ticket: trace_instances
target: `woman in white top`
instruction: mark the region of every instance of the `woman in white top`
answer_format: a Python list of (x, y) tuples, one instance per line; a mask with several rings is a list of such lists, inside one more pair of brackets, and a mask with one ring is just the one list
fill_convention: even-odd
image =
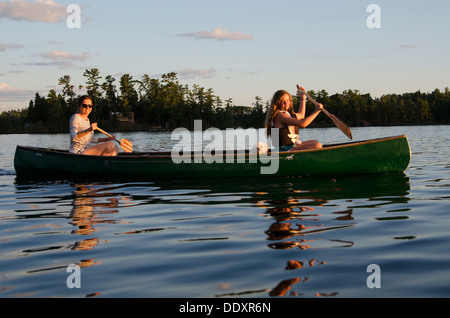
[(69, 152), (78, 154), (89, 155), (116, 156), (119, 152), (119, 148), (112, 140), (115, 138), (94, 138), (94, 132), (97, 128), (97, 123), (91, 123), (88, 117), (92, 110), (92, 99), (87, 95), (79, 97), (78, 104), (78, 112), (73, 115), (70, 119), (70, 147)]

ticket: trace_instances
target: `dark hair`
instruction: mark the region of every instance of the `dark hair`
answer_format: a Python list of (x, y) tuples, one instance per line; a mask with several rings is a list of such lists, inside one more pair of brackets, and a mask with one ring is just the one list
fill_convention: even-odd
[(92, 101), (91, 97), (88, 95), (83, 95), (79, 97), (78, 100), (78, 107), (79, 107), (83, 104), (84, 100), (88, 99)]

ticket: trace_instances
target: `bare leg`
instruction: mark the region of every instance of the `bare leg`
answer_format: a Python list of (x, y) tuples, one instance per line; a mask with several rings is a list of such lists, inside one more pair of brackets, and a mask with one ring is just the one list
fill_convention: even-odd
[(81, 154), (86, 155), (92, 155), (111, 156), (115, 156), (119, 153), (119, 149), (117, 145), (115, 145), (113, 141), (109, 141), (103, 143), (97, 144), (83, 151)]
[(296, 146), (291, 149), (291, 151), (299, 150), (312, 149), (319, 149), (323, 148), (322, 144), (319, 141), (315, 140), (310, 140), (302, 142), (300, 145), (298, 145)]

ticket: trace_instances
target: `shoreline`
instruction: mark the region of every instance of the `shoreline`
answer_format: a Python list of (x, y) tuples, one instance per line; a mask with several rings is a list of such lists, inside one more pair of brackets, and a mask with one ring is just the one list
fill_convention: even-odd
[[(141, 127), (137, 129), (130, 129), (130, 127), (126, 127), (125, 129), (111, 128), (104, 128), (108, 131), (114, 133), (144, 132), (148, 133), (171, 132), (175, 129), (163, 128), (151, 128)], [(450, 123), (424, 123), (422, 124), (386, 124), (362, 126), (349, 126), (350, 128), (354, 128), (389, 127), (401, 127), (424, 126), (449, 126)], [(32, 135), (37, 134), (68, 134), (70, 131), (60, 131), (50, 132), (46, 130), (39, 131), (16, 131), (1, 133), (0, 131), (0, 135), (19, 135), (28, 134)], [(314, 126), (312, 125), (308, 128), (337, 128), (333, 125), (320, 125)], [(234, 129), (241, 128), (245, 129), (250, 128), (260, 129), (264, 129), (264, 127), (230, 127), (226, 128)], [(202, 132), (206, 130), (214, 127), (207, 127), (202, 129)], [(190, 131), (194, 131), (194, 129), (186, 128), (186, 129)], [(184, 128), (186, 127), (179, 127)]]

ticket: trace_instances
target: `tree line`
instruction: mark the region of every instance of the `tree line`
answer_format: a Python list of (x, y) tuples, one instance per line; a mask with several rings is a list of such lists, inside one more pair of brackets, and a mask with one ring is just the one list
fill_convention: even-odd
[[(235, 106), (231, 98), (223, 101), (220, 97), (216, 96), (211, 88), (207, 89), (198, 85), (189, 86), (180, 84), (176, 72), (164, 74), (158, 79), (152, 78), (148, 75), (143, 75), (141, 79), (135, 79), (129, 74), (122, 75), (117, 84), (115, 78), (109, 74), (103, 80), (98, 69), (94, 68), (86, 70), (83, 75), (86, 79), (86, 83), (77, 87), (84, 90), (92, 98), (94, 106), (90, 116), (91, 122), (98, 122), (100, 127), (114, 131), (126, 131), (156, 129), (173, 129), (179, 127), (193, 128), (195, 119), (202, 119), (204, 128), (213, 127), (224, 129), (230, 127), (244, 127), (261, 126), (264, 120), (265, 112), (261, 97), (256, 97), (252, 106)], [(21, 110), (3, 112), (0, 116), (0, 133), (17, 133), (24, 132), (49, 133), (68, 132), (68, 122), (70, 118), (77, 110), (77, 101), (79, 96), (75, 92), (75, 86), (72, 82), (70, 76), (66, 75), (58, 79), (58, 83), (62, 88), (60, 95), (52, 88), (45, 97), (37, 93), (35, 95), (34, 100), (30, 100), (28, 107)], [(119, 115), (133, 113), (134, 122), (124, 122), (119, 120)]]
[[(325, 90), (311, 93), (317, 101), (323, 104), (329, 112), (334, 114), (347, 123), (352, 126), (363, 126), (367, 125), (376, 126), (409, 125), (450, 124), (450, 91), (447, 86), (443, 92), (437, 89), (430, 93), (426, 93), (418, 91), (413, 93), (393, 94), (387, 94), (377, 98), (373, 98), (368, 94), (362, 94), (357, 90), (347, 90), (340, 94), (329, 95)], [(319, 126), (324, 126), (325, 116), (321, 116), (315, 120), (313, 124)]]
[[(93, 99), (94, 107), (90, 116), (91, 122), (98, 122), (100, 127), (113, 131), (147, 131), (151, 129), (172, 129), (180, 127), (193, 128), (194, 120), (201, 119), (203, 128), (214, 127), (221, 129), (238, 127), (247, 128), (264, 128), (265, 115), (271, 101), (263, 102), (262, 97), (256, 96), (252, 105), (238, 106), (233, 104), (232, 99), (223, 100), (211, 90), (195, 84), (191, 87), (180, 83), (176, 73), (172, 72), (163, 75), (157, 79), (144, 74), (140, 79), (135, 79), (129, 74), (122, 75), (117, 84), (115, 78), (109, 74), (103, 79), (98, 68), (86, 69), (83, 74), (87, 83), (79, 86)], [(450, 123), (450, 91), (446, 87), (442, 93), (438, 88), (429, 94), (420, 92), (384, 95), (378, 98), (373, 98), (368, 94), (362, 94), (357, 90), (348, 90), (330, 96), (325, 90), (309, 92), (312, 97), (326, 106), (327, 110), (335, 115), (351, 126), (366, 125), (397, 125), (442, 124)], [(51, 89), (45, 97), (35, 93), (34, 100), (30, 100), (28, 107), (21, 110), (6, 111), (0, 114), (0, 133), (61, 133), (68, 132), (68, 120), (77, 110), (77, 95), (69, 74), (58, 79), (58, 85), (62, 87), (61, 94)], [(333, 126), (332, 122), (325, 116), (319, 116), (310, 127), (326, 127)], [(119, 115), (134, 114), (133, 121), (121, 121)], [(294, 108), (298, 107), (299, 99), (293, 95)], [(309, 102), (307, 112), (313, 111), (314, 106)]]

